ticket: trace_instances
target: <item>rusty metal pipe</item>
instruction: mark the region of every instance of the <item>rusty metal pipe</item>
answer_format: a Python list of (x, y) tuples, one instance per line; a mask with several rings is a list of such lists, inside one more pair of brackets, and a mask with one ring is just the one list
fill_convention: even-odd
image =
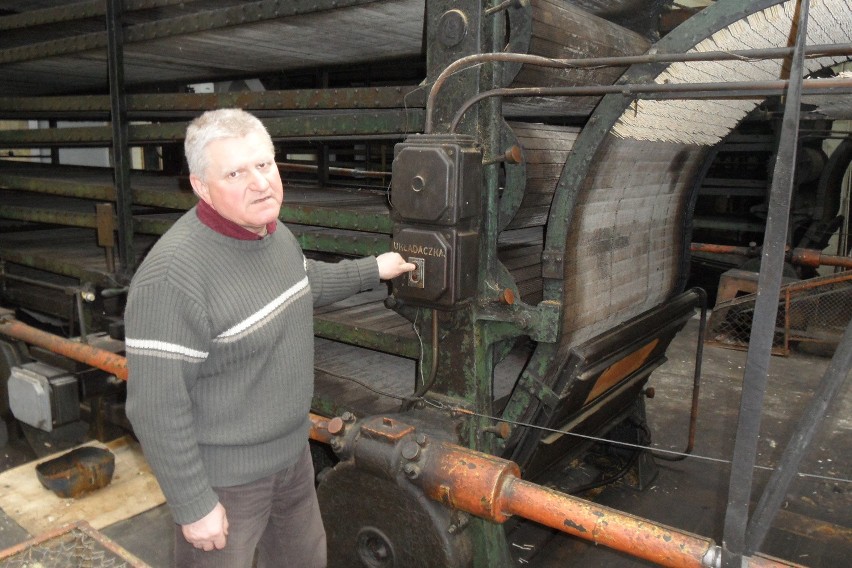
[(751, 247), (747, 247), (706, 243), (696, 243), (694, 242), (690, 244), (690, 252), (700, 252), (714, 254), (735, 254), (745, 256), (757, 256), (760, 254), (760, 250), (757, 246)]
[(663, 566), (705, 568), (705, 557), (712, 556), (715, 545), (714, 540), (688, 533), (605, 507), (541, 486), (516, 478), (508, 481), (502, 490), (503, 510), (508, 514), (520, 516), (561, 531), (629, 554)]
[[(519, 479), (510, 479), (502, 491), (504, 502), (503, 512), (520, 516), (558, 530), (626, 553), (632, 556), (650, 561), (661, 566), (707, 568), (717, 566), (718, 550), (713, 540), (561, 493), (555, 490)], [(781, 568), (802, 567), (798, 564), (761, 554), (743, 558), (749, 568)]]
[[(396, 435), (391, 437), (396, 443), (414, 445), (421, 449), (408, 454), (410, 458), (402, 467), (405, 475), (429, 497), (453, 509), (464, 511), (496, 523), (503, 523), (514, 515), (664, 566), (691, 568), (709, 568), (718, 566), (719, 548), (713, 540), (615, 510), (520, 479), (520, 469), (514, 462), (444, 441), (429, 438), (391, 419)], [(327, 440), (330, 432), (340, 445), (347, 438), (357, 446), (362, 438), (352, 421), (345, 429), (340, 418), (327, 419), (311, 413), (313, 439), (321, 441)], [(756, 555), (747, 558), (748, 566), (766, 568), (799, 566), (785, 561)], [(346, 452), (357, 461), (369, 461), (370, 457), (350, 447)]]
[(97, 348), (45, 332), (12, 318), (5, 317), (0, 319), (0, 333), (12, 338), (17, 339), (29, 344), (35, 345), (77, 361), (85, 363), (110, 373), (123, 380), (127, 380), (128, 372), (126, 358), (106, 350)]
[(817, 267), (822, 265), (840, 267), (847, 269), (852, 269), (852, 257), (847, 257), (832, 255), (826, 255), (817, 250), (800, 248), (796, 248), (787, 253), (789, 260), (794, 264), (798, 264), (813, 267)]
[[(819, 250), (801, 248), (796, 248), (786, 251), (786, 258), (791, 263), (810, 267), (829, 266), (834, 266), (852, 270), (852, 257), (848, 257), (822, 254)], [(747, 247), (702, 243), (690, 243), (691, 252), (700, 252), (714, 254), (733, 254), (751, 257), (755, 257), (761, 254), (762, 247)]]
[(415, 481), (429, 497), (452, 507), (501, 524), (512, 516), (516, 515), (555, 529), (665, 566), (691, 568), (702, 568), (705, 556), (711, 555), (716, 546), (712, 540), (649, 521), (520, 479), (520, 470), (514, 462), (459, 446), (438, 442), (436, 451), (430, 452), (430, 458), (421, 462), (422, 473)]

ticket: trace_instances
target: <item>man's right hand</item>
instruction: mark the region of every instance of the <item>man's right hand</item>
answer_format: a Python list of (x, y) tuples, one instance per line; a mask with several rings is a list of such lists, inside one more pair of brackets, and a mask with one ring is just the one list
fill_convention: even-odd
[(217, 503), (213, 510), (204, 517), (190, 524), (182, 525), (182, 534), (188, 542), (197, 548), (207, 551), (224, 548), (226, 544), (226, 539), (228, 532), (228, 522), (225, 510), (221, 503)]

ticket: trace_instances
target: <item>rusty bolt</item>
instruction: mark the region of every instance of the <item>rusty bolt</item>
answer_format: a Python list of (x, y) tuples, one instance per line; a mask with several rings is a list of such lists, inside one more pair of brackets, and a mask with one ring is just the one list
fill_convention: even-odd
[(406, 476), (410, 479), (415, 479), (419, 476), (421, 472), (421, 468), (413, 463), (406, 463), (403, 469)]
[(655, 396), (655, 389), (652, 387), (648, 387), (642, 391), (645, 396), (650, 399), (653, 399)]
[(330, 434), (335, 435), (342, 434), (345, 428), (344, 420), (340, 417), (333, 417), (328, 423), (327, 429)]
[(513, 164), (517, 164), (522, 162), (523, 158), (522, 152), (519, 146), (514, 145), (505, 151), (504, 155), (506, 163)]
[(422, 447), (426, 446), (428, 440), (427, 436), (423, 433), (418, 433), (416, 436), (415, 440), (418, 445)]
[(501, 422), (493, 426), (486, 427), (481, 430), (484, 432), (493, 433), (502, 439), (507, 439), (511, 433), (511, 428), (509, 424), (505, 422)]

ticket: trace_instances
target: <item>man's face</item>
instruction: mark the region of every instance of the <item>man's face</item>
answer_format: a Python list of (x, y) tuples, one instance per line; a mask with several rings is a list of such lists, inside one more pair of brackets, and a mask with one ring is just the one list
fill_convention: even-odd
[(209, 165), (203, 179), (190, 175), (190, 182), (197, 195), (225, 218), (259, 235), (265, 234), (267, 224), (277, 219), (283, 199), (283, 185), (272, 153), (264, 137), (257, 133), (250, 133), (244, 137), (219, 139), (207, 144), (206, 151)]

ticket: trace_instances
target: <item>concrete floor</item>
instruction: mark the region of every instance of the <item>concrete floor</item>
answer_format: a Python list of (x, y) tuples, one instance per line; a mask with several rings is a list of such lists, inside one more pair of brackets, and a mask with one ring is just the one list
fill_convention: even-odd
[[(705, 347), (694, 457), (678, 462), (657, 461), (660, 475), (645, 492), (637, 492), (624, 483), (614, 484), (595, 498), (596, 502), (721, 542), (733, 446), (736, 433), (740, 391), (747, 353), (710, 346)], [(814, 568), (833, 568), (852, 565), (852, 435), (852, 394), (848, 379), (831, 406), (798, 471), (810, 476), (797, 476), (762, 548), (762, 552)], [(830, 360), (797, 353), (790, 357), (772, 357), (758, 447), (757, 468), (752, 491), (752, 506), (759, 498), (773, 467), (777, 464), (805, 406)], [(655, 387), (656, 397), (646, 402), (654, 447), (680, 451), (686, 447), (694, 360), (698, 323), (696, 318), (679, 334), (668, 351), (669, 361), (652, 375), (649, 385)], [(540, 567), (576, 565), (627, 568), (648, 566), (652, 564), (559, 534), (525, 565)]]
[[(650, 487), (640, 493), (622, 481), (611, 486), (594, 498), (599, 503), (671, 526), (721, 541), (729, 475), (729, 463), (735, 434), (745, 353), (709, 346), (705, 350), (697, 434), (693, 457), (679, 462), (658, 462), (660, 472)], [(847, 381), (828, 413), (799, 471), (809, 475), (797, 477), (762, 549), (766, 553), (816, 568), (849, 567), (852, 556), (852, 430), (852, 397)], [(760, 468), (772, 468), (778, 461), (801, 412), (827, 366), (827, 359), (797, 353), (788, 358), (772, 357), (757, 461)], [(653, 446), (680, 451), (686, 446), (697, 328), (697, 317), (677, 336), (668, 353), (669, 362), (655, 372), (649, 384), (656, 389), (656, 397), (647, 401), (648, 418), (653, 435)], [(536, 567), (575, 566), (626, 568), (648, 566), (652, 564), (528, 523), (520, 523), (511, 534), (510, 544), (514, 554), (514, 565)], [(106, 528), (102, 532), (154, 567), (168, 567), (172, 548), (172, 522), (164, 506)], [(28, 535), (4, 514), (0, 514), (0, 550), (24, 540)], [(0, 468), (9, 467), (33, 458), (26, 448), (14, 442), (0, 451)], [(752, 495), (756, 502), (769, 476), (769, 469), (757, 469)]]

